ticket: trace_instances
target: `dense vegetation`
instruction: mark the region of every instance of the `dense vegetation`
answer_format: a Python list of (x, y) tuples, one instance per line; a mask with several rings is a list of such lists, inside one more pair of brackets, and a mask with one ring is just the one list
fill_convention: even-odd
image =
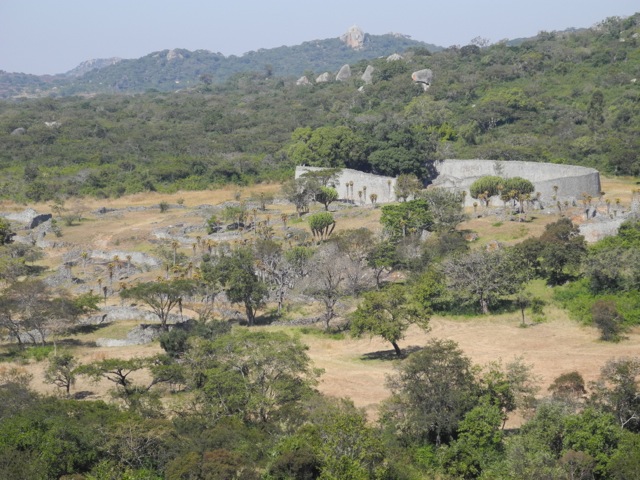
[[(244, 183), (284, 177), (297, 164), (344, 166), (385, 174), (414, 173), (425, 179), (430, 175), (425, 162), (446, 158), (479, 158), (557, 162), (593, 166), (608, 173), (634, 175), (640, 173), (638, 108), (639, 14), (629, 18), (605, 20), (598, 28), (568, 33), (543, 33), (514, 47), (501, 42), (484, 48), (473, 45), (433, 53), (418, 47), (399, 61), (374, 60), (374, 83), (360, 92), (360, 74), (369, 62), (352, 64), (354, 76), (350, 81), (296, 87), (291, 80), (261, 73), (236, 75), (221, 86), (203, 84), (174, 93), (9, 100), (0, 103), (0, 197), (39, 201), (62, 195), (118, 195), (147, 190), (200, 189), (226, 182)], [(435, 84), (425, 93), (409, 79), (412, 71), (425, 68), (434, 70)]]

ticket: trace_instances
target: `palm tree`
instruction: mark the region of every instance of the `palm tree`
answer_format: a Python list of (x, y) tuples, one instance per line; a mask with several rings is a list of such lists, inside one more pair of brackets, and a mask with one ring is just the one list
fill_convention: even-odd
[(179, 245), (179, 242), (175, 240), (173, 242), (172, 240), (171, 246), (173, 250), (173, 265), (175, 268), (176, 263), (177, 249)]

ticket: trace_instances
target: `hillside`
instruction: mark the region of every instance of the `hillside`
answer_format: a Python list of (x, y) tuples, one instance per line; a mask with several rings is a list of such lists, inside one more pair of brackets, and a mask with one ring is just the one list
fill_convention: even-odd
[[(624, 19), (609, 19), (593, 29), (564, 33), (544, 33), (517, 46), (497, 44), (482, 48), (472, 45), (431, 53), (422, 47), (406, 51), (402, 60), (388, 62), (384, 58), (351, 63), (352, 77), (346, 81), (297, 86), (294, 78), (284, 78), (265, 72), (235, 75), (222, 84), (202, 84), (173, 93), (151, 92), (143, 94), (8, 100), (0, 102), (0, 197), (35, 201), (75, 195), (115, 196), (151, 190), (201, 189), (230, 182), (239, 184), (287, 178), (295, 165), (342, 166), (384, 174), (415, 173), (428, 180), (428, 162), (446, 158), (478, 158), (578, 164), (621, 175), (640, 175), (640, 119), (638, 115), (640, 64), (640, 14)], [(411, 80), (411, 72), (429, 68), (433, 73), (433, 83), (426, 92)], [(361, 76), (369, 64), (375, 68), (371, 84), (366, 85)], [(102, 70), (122, 67), (123, 61)]]
[(18, 96), (69, 95), (105, 93), (138, 93), (150, 90), (173, 91), (209, 83), (220, 84), (237, 74), (256, 73), (278, 77), (299, 77), (305, 73), (314, 72), (318, 75), (326, 71), (335, 72), (345, 64), (352, 64), (362, 60), (388, 56), (395, 53), (402, 53), (409, 48), (424, 48), (434, 52), (443, 48), (415, 40), (399, 34), (373, 35), (359, 31), (362, 42), (355, 49), (339, 38), (324, 39), (305, 42), (300, 45), (250, 51), (240, 56), (228, 56), (206, 50), (191, 51), (179, 48), (154, 52), (137, 59), (103, 59), (87, 61), (63, 75), (41, 76), (0, 72), (0, 97), (9, 98)]

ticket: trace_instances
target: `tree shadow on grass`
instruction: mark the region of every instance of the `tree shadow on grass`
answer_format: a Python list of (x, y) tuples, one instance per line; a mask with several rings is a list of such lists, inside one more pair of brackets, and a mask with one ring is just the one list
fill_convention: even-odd
[(69, 330), (69, 334), (77, 335), (90, 334), (100, 330), (113, 324), (113, 322), (104, 322), (104, 323), (84, 325), (79, 325)]
[(394, 349), (373, 352), (369, 352), (362, 355), (360, 359), (365, 361), (374, 360), (392, 361), (393, 360), (403, 359), (407, 357), (411, 354), (420, 350), (424, 348), (416, 345), (402, 348), (402, 353), (399, 357), (396, 353)]

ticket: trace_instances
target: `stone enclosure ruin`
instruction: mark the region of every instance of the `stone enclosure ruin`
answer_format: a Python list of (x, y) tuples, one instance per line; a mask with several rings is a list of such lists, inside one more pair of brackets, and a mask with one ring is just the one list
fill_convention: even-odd
[[(494, 175), (507, 178), (522, 177), (532, 182), (542, 204), (551, 205), (559, 201), (577, 202), (585, 195), (599, 198), (601, 189), (599, 172), (595, 169), (578, 166), (544, 163), (515, 161), (469, 160), (443, 160), (435, 163), (435, 168), (438, 174), (432, 181), (431, 185), (452, 190), (468, 192), (465, 198), (466, 206), (472, 206), (474, 201), (469, 194), (469, 188), (474, 181), (483, 176)], [(366, 196), (361, 203), (370, 203), (370, 194), (377, 194), (377, 203), (387, 203), (396, 201), (394, 190), (396, 178), (371, 174), (351, 169), (343, 169), (337, 178), (336, 187), (340, 198), (358, 203), (360, 199), (357, 192), (366, 190)], [(302, 176), (305, 172), (321, 170), (320, 167), (300, 166), (296, 168), (295, 178)], [(354, 186), (347, 189), (352, 181)]]

